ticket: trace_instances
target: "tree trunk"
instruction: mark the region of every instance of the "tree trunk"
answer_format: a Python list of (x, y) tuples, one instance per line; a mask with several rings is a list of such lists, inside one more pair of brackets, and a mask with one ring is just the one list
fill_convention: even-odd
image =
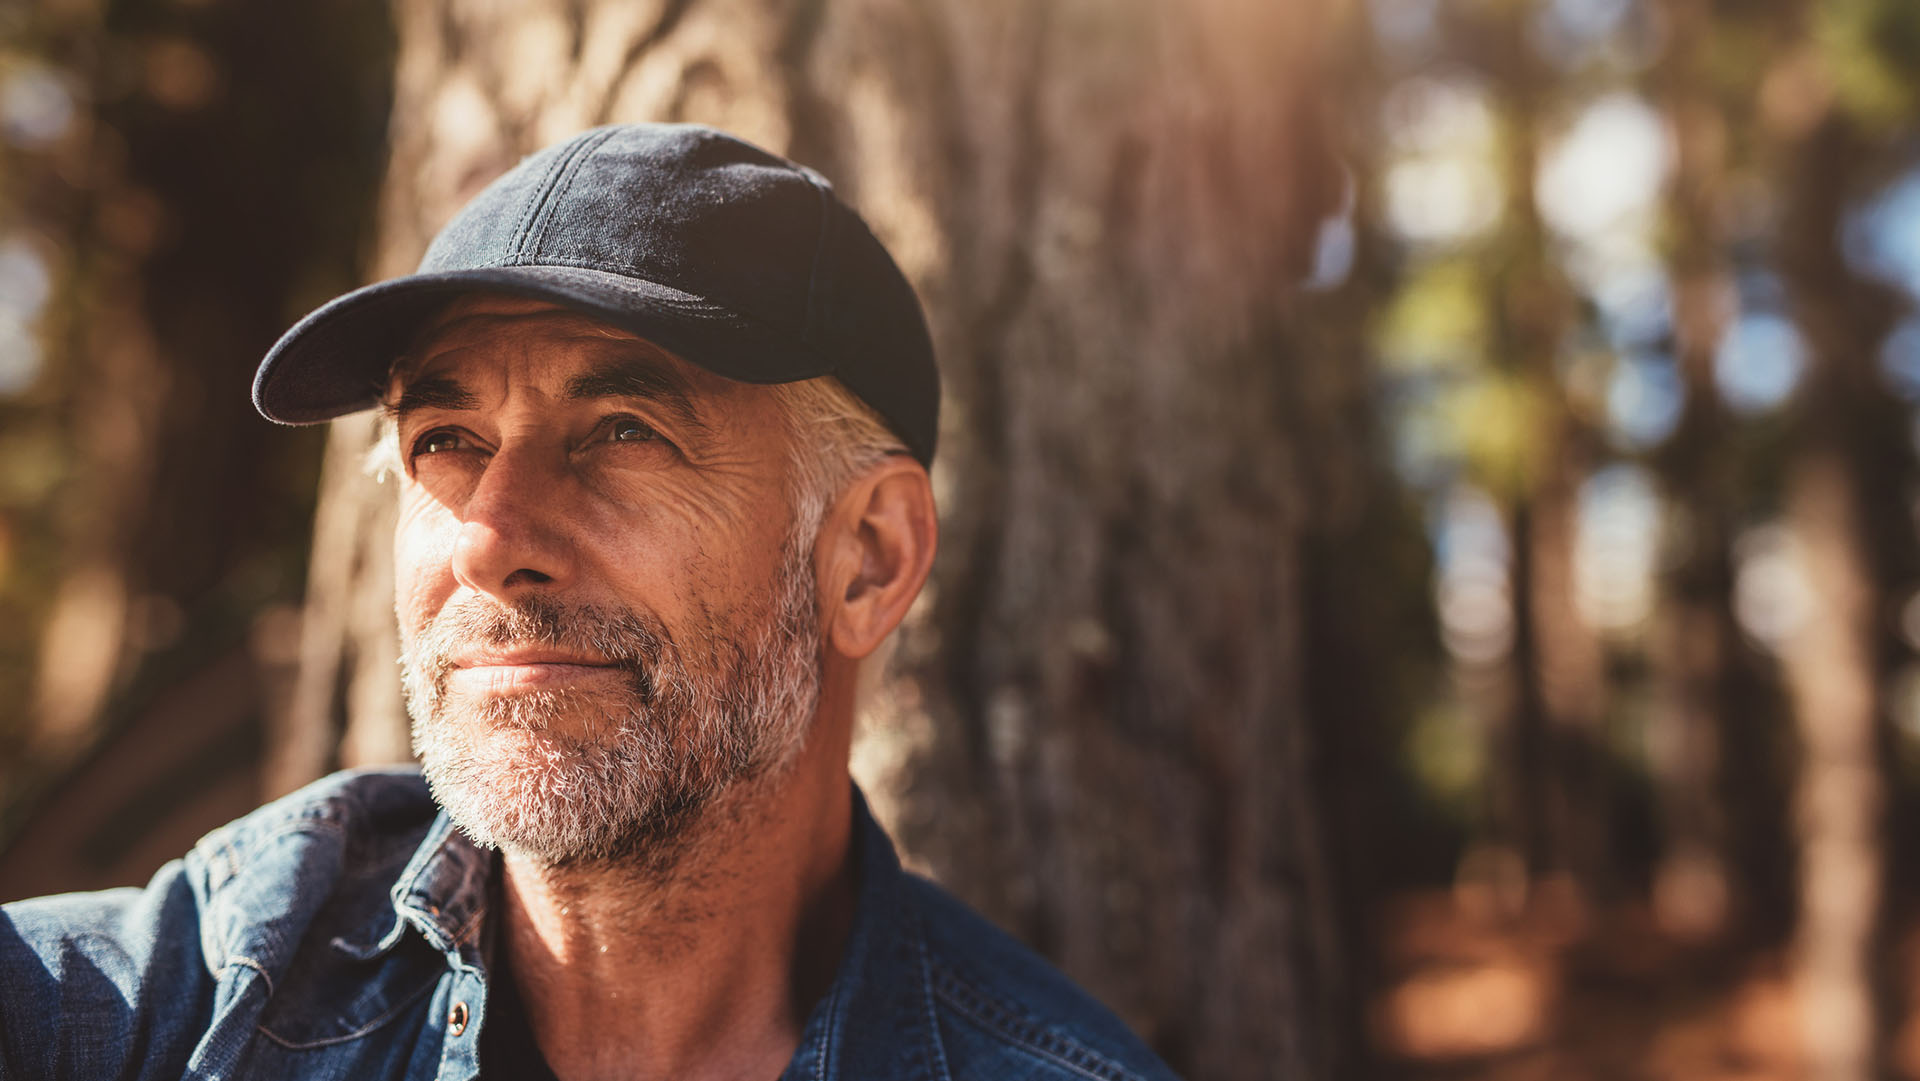
[[(1336, 968), (1301, 717), (1299, 538), (1312, 510), (1299, 499), (1302, 447), (1287, 432), (1315, 374), (1313, 359), (1290, 354), (1283, 303), (1333, 191), (1313, 109), (1316, 6), (1245, 0), (857, 1), (483, 4), (477, 0), (401, 0), (399, 77), (379, 272), (404, 273), (451, 210), (521, 153), (592, 123), (639, 119), (708, 121), (822, 169), (873, 225), (927, 301), (948, 397), (935, 484), (943, 502), (943, 546), (929, 595), (907, 628), (891, 680), (855, 754), (862, 780), (912, 860), (1051, 956), (1115, 1008), (1180, 1069), (1200, 1077), (1327, 1077), (1325, 975)], [(339, 696), (365, 666), (390, 665), (391, 645), (315, 598), (301, 723), (345, 716)], [(383, 539), (343, 523), (371, 521), (380, 494), (342, 468), (331, 471), (321, 513), (322, 559), (347, 569), (353, 589), (384, 597), (391, 586)], [(343, 425), (334, 462), (348, 461), (365, 433)]]
[(1577, 314), (1574, 297), (1554, 257), (1536, 197), (1542, 127), (1553, 79), (1531, 44), (1532, 7), (1522, 3), (1499, 9), (1476, 35), (1491, 43), (1482, 60), (1497, 91), (1502, 123), (1503, 222), (1485, 257), (1492, 367), (1526, 402), (1524, 443), (1495, 487), (1506, 502), (1511, 545), (1512, 694), (1497, 734), (1493, 827), (1497, 838), (1521, 857), (1529, 873), (1567, 872), (1589, 890), (1604, 889), (1610, 877), (1601, 725), (1606, 694), (1604, 660), (1597, 636), (1574, 606), (1574, 555), (1580, 489), (1592, 467), (1595, 438), (1570, 406), (1560, 373), (1561, 355)]
[(1868, 147), (1847, 117), (1836, 111), (1822, 115), (1788, 144), (1780, 259), (1811, 361), (1799, 394), (1795, 456), (1788, 475), (1787, 511), (1809, 595), (1817, 599), (1784, 650), (1783, 663), (1802, 751), (1794, 808), (1800, 863), (1800, 914), (1795, 953), (1809, 1076), (1819, 1081), (1861, 1081), (1880, 1076), (1885, 1037), (1883, 912), (1887, 738), (1883, 692), (1895, 647), (1889, 634), (1892, 586), (1911, 572), (1911, 523), (1902, 507), (1863, 487), (1863, 478), (1913, 477), (1905, 411), (1880, 385), (1875, 357), (1900, 308), (1887, 289), (1854, 276), (1839, 250), (1840, 227)]
[(1657, 79), (1676, 158), (1668, 202), (1675, 364), (1684, 389), (1683, 412), (1656, 460), (1675, 522), (1664, 545), (1673, 552), (1662, 585), (1648, 656), (1656, 705), (1650, 720), (1649, 755), (1664, 846), (1654, 873), (1653, 904), (1662, 928), (1684, 938), (1709, 939), (1727, 930), (1736, 917), (1752, 917), (1769, 927), (1784, 910), (1770, 870), (1734, 847), (1735, 837), (1752, 839), (1754, 853), (1777, 851), (1785, 837), (1766, 818), (1780, 795), (1766, 768), (1766, 700), (1757, 689), (1732, 606), (1734, 586), (1733, 554), (1737, 466), (1730, 421), (1715, 381), (1715, 357), (1738, 300), (1725, 255), (1727, 123), (1714, 97), (1707, 54), (1712, 38), (1711, 5), (1703, 0), (1665, 0), (1670, 37)]
[(1306, 513), (1299, 560), (1302, 667), (1313, 780), (1339, 932), (1338, 971), (1319, 973), (1320, 991), (1334, 1016), (1324, 1033), (1340, 1077), (1389, 1077), (1393, 1067), (1368, 1015), (1354, 1005), (1380, 999), (1400, 977), (1388, 935), (1381, 934), (1385, 901), (1402, 890), (1445, 880), (1457, 863), (1457, 841), (1402, 795), (1414, 788), (1404, 748), (1415, 719), (1442, 675), (1444, 660), (1431, 587), (1433, 567), (1415, 498), (1393, 473), (1388, 436), (1376, 409), (1381, 379), (1375, 361), (1380, 311), (1399, 284), (1396, 245), (1379, 224), (1383, 215), (1378, 149), (1368, 139), (1381, 109), (1383, 75), (1366, 12), (1348, 7), (1330, 31), (1321, 93), (1338, 104), (1333, 124), (1346, 135), (1340, 148), (1349, 179), (1351, 259), (1343, 269), (1335, 264), (1303, 298), (1288, 352), (1314, 361), (1310, 376), (1294, 380), (1298, 395), (1285, 428), (1295, 446), (1315, 448), (1299, 457), (1299, 486)]

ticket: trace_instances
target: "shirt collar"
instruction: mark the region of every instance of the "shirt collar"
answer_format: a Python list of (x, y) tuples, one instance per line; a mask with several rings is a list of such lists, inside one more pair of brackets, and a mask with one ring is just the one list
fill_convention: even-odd
[[(853, 924), (833, 984), (808, 1017), (798, 1050), (783, 1075), (783, 1081), (838, 1081), (843, 1078), (883, 1077), (919, 1081), (942, 1079), (948, 1076), (934, 1013), (935, 1003), (926, 943), (915, 907), (905, 889), (908, 880), (888, 836), (873, 817), (857, 785), (852, 790), (853, 841), (861, 880)], [(397, 944), (411, 926), (459, 967), (482, 970), (481, 947), (491, 877), (498, 863), (492, 852), (479, 848), (441, 811), (390, 891), (396, 921), (376, 948), (383, 953)]]
[(783, 1081), (837, 1081), (842, 1078), (883, 1077), (927, 1081), (948, 1076), (934, 1015), (935, 1002), (924, 933), (905, 889), (906, 877), (887, 834), (874, 819), (858, 786), (853, 789), (854, 837), (861, 881), (854, 922), (834, 983), (809, 1016), (798, 1051), (783, 1076)]
[(488, 887), (495, 861), (491, 852), (480, 848), (457, 829), (445, 811), (441, 810), (390, 891), (396, 921), (376, 948), (383, 952), (395, 946), (410, 926), (420, 932), (434, 947), (456, 959), (455, 964), (477, 968), (480, 935), (487, 909)]

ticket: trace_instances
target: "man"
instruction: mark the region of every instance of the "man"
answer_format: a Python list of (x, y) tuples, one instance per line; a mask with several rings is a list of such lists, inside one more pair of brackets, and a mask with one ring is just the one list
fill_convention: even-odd
[(379, 462), (399, 486), (396, 571), (403, 672), (422, 769), (334, 776), (215, 832), (145, 888), (10, 905), (0, 923), (0, 1077), (277, 1078), (1162, 1078), (1167, 1071), (1110, 1015), (1041, 961), (929, 884), (905, 873), (848, 778), (847, 761), (858, 671), (901, 620), (930, 571), (937, 524), (926, 468), (934, 453), (938, 381), (919, 304), (892, 260), (820, 176), (708, 128), (650, 125), (594, 130), (528, 159), (482, 193), (438, 235), (418, 274), (342, 296), (290, 330), (261, 364), (254, 400), (270, 419), (309, 423), (378, 404), (389, 420)]

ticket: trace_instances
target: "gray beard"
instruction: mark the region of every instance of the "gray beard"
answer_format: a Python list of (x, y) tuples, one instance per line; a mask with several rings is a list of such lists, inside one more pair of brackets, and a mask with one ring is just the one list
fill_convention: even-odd
[[(811, 560), (790, 542), (764, 605), (736, 611), (725, 621), (706, 610), (684, 646), (649, 612), (568, 605), (536, 593), (507, 608), (476, 597), (446, 608), (407, 643), (401, 659), (414, 748), (434, 797), (458, 827), (479, 845), (513, 852), (552, 868), (621, 863), (662, 873), (674, 865), (726, 794), (785, 772), (799, 756), (818, 697), (821, 653)], [(517, 642), (584, 651), (609, 658), (626, 676), (619, 688), (545, 690), (472, 702), (447, 695), (452, 655), (475, 641), (495, 646)]]

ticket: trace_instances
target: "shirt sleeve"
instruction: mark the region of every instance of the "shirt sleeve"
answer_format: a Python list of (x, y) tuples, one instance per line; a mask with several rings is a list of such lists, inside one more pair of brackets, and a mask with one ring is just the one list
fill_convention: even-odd
[(0, 906), (0, 1081), (114, 1077), (180, 1077), (209, 1018), (213, 988), (201, 945), (200, 908), (187, 865), (177, 860), (162, 868), (146, 887), (60, 895)]

